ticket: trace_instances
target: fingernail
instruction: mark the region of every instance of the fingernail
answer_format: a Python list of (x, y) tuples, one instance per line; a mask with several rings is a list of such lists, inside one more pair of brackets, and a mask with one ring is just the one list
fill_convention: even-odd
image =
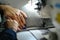
[(26, 29), (26, 26), (24, 26), (23, 29)]

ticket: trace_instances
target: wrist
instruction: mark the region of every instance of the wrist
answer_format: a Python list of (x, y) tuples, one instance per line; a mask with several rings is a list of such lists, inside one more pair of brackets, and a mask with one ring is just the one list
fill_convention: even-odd
[(12, 28), (6, 28), (11, 30), (13, 31), (16, 32), (18, 31)]

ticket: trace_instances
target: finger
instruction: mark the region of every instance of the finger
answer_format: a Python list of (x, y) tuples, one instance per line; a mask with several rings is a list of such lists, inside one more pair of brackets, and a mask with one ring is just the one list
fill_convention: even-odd
[(13, 20), (14, 23), (18, 26), (19, 26), (18, 22), (15, 20)]
[[(22, 28), (26, 28), (25, 27), (26, 22), (25, 19), (22, 19), (24, 17), (19, 18), (21, 19), (22, 26)], [(25, 20), (25, 24), (24, 22)]]
[(18, 27), (22, 29), (24, 26), (24, 25), (21, 21), (20, 24), (21, 26)]
[(18, 31), (22, 30), (18, 27), (17, 30)]
[(22, 14), (19, 15), (22, 23), (25, 24), (26, 24), (26, 21)]
[(19, 16), (19, 20), (22, 27), (23, 29), (24, 25), (25, 23), (26, 25), (26, 22), (22, 14), (20, 12)]
[(19, 19), (17, 20), (19, 24), (19, 28), (22, 29), (22, 22), (20, 18), (21, 17), (16, 17)]
[(24, 18), (28, 18), (27, 17), (26, 13), (20, 10), (20, 12), (23, 16)]

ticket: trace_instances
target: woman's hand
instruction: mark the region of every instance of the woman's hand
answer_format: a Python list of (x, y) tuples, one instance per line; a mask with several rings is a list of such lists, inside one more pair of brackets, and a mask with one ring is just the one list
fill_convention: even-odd
[(7, 19), (6, 24), (7, 28), (10, 29), (11, 29), (16, 32), (17, 30), (21, 30), (19, 29), (18, 28), (19, 24), (18, 23), (16, 20)]
[(6, 27), (16, 30), (20, 30), (24, 28), (26, 24), (26, 17), (27, 17), (26, 13), (20, 10), (15, 8), (8, 5), (0, 5), (0, 8), (3, 10), (5, 18), (6, 18), (7, 22), (4, 24), (8, 25)]

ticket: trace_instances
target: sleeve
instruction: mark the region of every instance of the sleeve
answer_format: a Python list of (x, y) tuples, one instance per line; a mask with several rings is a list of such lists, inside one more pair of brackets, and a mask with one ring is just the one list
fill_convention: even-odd
[(1, 33), (0, 38), (0, 40), (17, 40), (16, 34), (13, 30), (9, 29), (8, 29), (6, 30), (5, 30)]

